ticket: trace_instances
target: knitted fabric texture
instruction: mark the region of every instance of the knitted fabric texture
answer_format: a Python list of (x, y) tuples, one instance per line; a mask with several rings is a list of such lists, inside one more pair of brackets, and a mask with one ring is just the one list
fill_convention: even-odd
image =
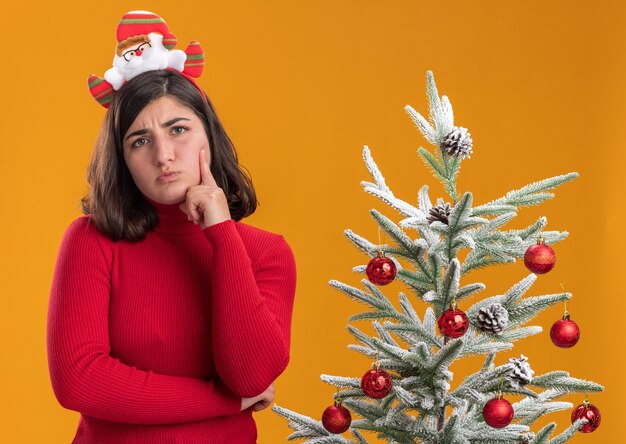
[(283, 372), (289, 361), (290, 332), (296, 280), (294, 256), (284, 237), (230, 219), (203, 229), (188, 220), (177, 204), (164, 205), (153, 202), (159, 217), (159, 224), (141, 242), (112, 241), (97, 230), (88, 216), (79, 217), (70, 224), (62, 239), (54, 272), (49, 303), (47, 331), (47, 353), (52, 387), (61, 406), (82, 413), (73, 443), (159, 443), (189, 442), (246, 444), (255, 443), (257, 434), (251, 408), (241, 411), (241, 398), (258, 396)]

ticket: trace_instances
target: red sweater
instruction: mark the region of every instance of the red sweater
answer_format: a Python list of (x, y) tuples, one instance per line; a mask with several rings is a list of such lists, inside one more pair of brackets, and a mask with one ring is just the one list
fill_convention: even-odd
[(256, 443), (257, 432), (251, 408), (241, 411), (241, 398), (258, 396), (283, 372), (289, 361), (291, 319), (295, 292), (296, 271), (293, 253), (283, 236), (230, 220), (203, 229), (189, 220), (177, 205), (164, 205), (151, 201), (159, 215), (159, 225), (140, 242), (112, 241), (96, 229), (89, 216), (81, 216), (69, 225), (61, 242), (54, 273), (48, 310), (47, 341), (48, 362), (53, 391), (62, 407), (82, 413), (73, 443), (158, 444), (190, 443), (241, 444)]

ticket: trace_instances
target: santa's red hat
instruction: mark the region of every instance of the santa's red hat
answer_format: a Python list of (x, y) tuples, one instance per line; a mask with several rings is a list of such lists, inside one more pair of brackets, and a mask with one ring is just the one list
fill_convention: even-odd
[[(171, 33), (165, 21), (158, 15), (148, 11), (136, 10), (125, 13), (117, 26), (117, 43), (116, 56), (122, 56), (121, 52), (127, 47), (135, 46), (141, 41), (148, 41), (147, 36), (151, 33), (160, 33), (163, 37), (161, 44), (169, 52), (184, 53), (184, 65), (181, 71), (180, 62), (180, 57), (170, 65), (168, 60), (167, 69), (179, 72), (195, 86), (206, 100), (206, 95), (194, 79), (200, 77), (204, 64), (204, 52), (200, 44), (196, 41), (191, 41), (184, 51), (174, 50), (177, 41), (175, 35)], [(111, 101), (116, 91), (128, 79), (122, 77), (123, 82), (115, 88), (107, 80), (92, 73), (88, 78), (88, 87), (91, 94), (103, 107), (108, 108)], [(113, 74), (117, 76), (116, 83), (121, 80), (119, 71)], [(146, 70), (155, 69), (147, 66)], [(114, 72), (117, 67), (111, 68)], [(140, 56), (138, 50), (136, 56)]]
[(152, 32), (160, 33), (163, 37), (163, 45), (166, 49), (170, 50), (174, 48), (177, 41), (175, 35), (171, 33), (164, 19), (152, 12), (140, 10), (136, 10), (124, 14), (117, 28), (117, 38), (118, 44), (131, 37), (139, 35), (147, 35)]

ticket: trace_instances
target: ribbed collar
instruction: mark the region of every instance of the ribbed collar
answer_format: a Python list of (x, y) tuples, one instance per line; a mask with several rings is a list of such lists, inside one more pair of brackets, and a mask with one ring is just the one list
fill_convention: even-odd
[(196, 234), (201, 233), (202, 229), (201, 227), (188, 220), (186, 214), (180, 210), (179, 203), (171, 204), (161, 204), (147, 197), (146, 195), (142, 193), (144, 198), (156, 209), (158, 216), (158, 223), (154, 230), (160, 232), (174, 234)]

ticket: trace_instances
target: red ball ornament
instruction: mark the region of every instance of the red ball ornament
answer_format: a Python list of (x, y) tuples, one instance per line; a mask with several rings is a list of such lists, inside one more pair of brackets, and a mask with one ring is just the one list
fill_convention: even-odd
[(443, 312), (439, 318), (438, 323), (439, 329), (442, 334), (450, 338), (458, 338), (464, 335), (469, 327), (469, 320), (465, 313), (459, 309), (453, 304), (451, 308)]
[(326, 408), (322, 416), (322, 423), (325, 429), (331, 433), (338, 434), (345, 432), (350, 427), (351, 421), (351, 414), (349, 410), (341, 405), (341, 402), (335, 400), (334, 405)]
[(376, 285), (386, 285), (393, 281), (397, 273), (397, 269), (393, 261), (389, 258), (384, 256), (383, 252), (379, 250), (378, 256), (370, 260), (366, 269), (366, 273), (369, 280)]
[(573, 321), (569, 319), (569, 313), (566, 312), (561, 320), (557, 320), (552, 326), (550, 332), (550, 336), (553, 343), (557, 346), (563, 348), (569, 348), (574, 346), (579, 341), (580, 335), (580, 330), (577, 324)]
[(587, 419), (588, 423), (582, 426), (579, 431), (583, 433), (589, 433), (595, 431), (599, 427), (601, 419), (601, 415), (599, 410), (597, 407), (585, 400), (582, 404), (575, 408), (572, 412), (571, 418), (572, 424), (579, 419)]
[(366, 372), (361, 379), (361, 387), (364, 393), (368, 396), (375, 399), (379, 399), (383, 398), (389, 394), (392, 388), (392, 380), (389, 374), (384, 370), (380, 369), (378, 365), (375, 365), (374, 368)]
[(544, 243), (543, 237), (540, 237), (535, 245), (530, 246), (525, 253), (524, 258), (525, 266), (532, 272), (536, 274), (544, 274), (550, 271), (555, 266), (556, 260), (556, 255), (553, 249), (548, 245)]
[(493, 428), (503, 428), (510, 424), (514, 416), (514, 411), (510, 402), (499, 397), (490, 400), (486, 403), (483, 409), (483, 416), (486, 423)]

